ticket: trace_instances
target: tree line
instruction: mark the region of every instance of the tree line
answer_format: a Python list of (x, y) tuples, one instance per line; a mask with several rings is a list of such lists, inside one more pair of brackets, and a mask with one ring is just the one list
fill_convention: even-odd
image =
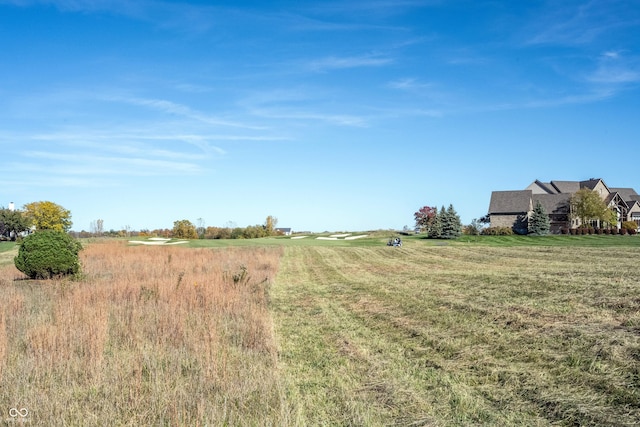
[(424, 206), (414, 213), (416, 228), (419, 232), (424, 233), (430, 238), (441, 239), (454, 239), (460, 236), (463, 230), (462, 224), (459, 216), (455, 210), (451, 203), (446, 210), (443, 205), (439, 211), (436, 207)]
[(0, 240), (16, 240), (21, 236), (27, 234), (32, 231), (45, 230), (50, 230), (62, 232), (68, 232), (72, 225), (71, 216), (71, 212), (63, 207), (50, 201), (40, 201), (26, 204), (22, 210), (10, 209), (4, 207), (0, 209)]

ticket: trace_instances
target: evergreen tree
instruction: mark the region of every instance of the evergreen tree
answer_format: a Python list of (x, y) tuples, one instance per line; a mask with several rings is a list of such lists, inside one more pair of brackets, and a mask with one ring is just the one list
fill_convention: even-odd
[(546, 211), (539, 201), (538, 201), (535, 206), (532, 214), (529, 220), (528, 229), (529, 234), (535, 236), (541, 236), (549, 234), (550, 228), (550, 220), (548, 216)]
[(431, 227), (429, 231), (429, 238), (441, 238), (443, 220), (446, 215), (446, 212), (443, 205), (433, 220)]
[(462, 231), (462, 226), (461, 221), (459, 216), (455, 210), (451, 203), (445, 212), (442, 206), (441, 214), (443, 219), (442, 220), (441, 238), (446, 239), (452, 239), (457, 238), (461, 235)]

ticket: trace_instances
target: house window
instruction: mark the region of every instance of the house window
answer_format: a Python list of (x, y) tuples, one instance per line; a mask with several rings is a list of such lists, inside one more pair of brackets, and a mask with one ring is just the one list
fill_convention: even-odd
[(633, 220), (640, 228), (640, 213), (632, 213), (631, 218), (632, 222)]

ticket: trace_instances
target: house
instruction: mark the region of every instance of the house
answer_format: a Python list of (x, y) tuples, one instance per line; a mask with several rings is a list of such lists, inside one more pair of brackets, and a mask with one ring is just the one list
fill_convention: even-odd
[[(523, 190), (503, 191), (496, 191), (492, 192), (489, 210), (490, 221), (492, 227), (512, 227), (516, 233), (527, 234), (528, 220), (534, 208), (538, 202), (542, 205), (549, 216), (552, 233), (560, 233), (562, 228), (575, 228), (581, 225), (578, 219), (572, 218), (570, 200), (574, 193), (583, 188), (587, 188), (598, 193), (610, 208), (617, 213), (618, 220), (614, 227), (618, 228), (623, 221), (635, 221), (640, 229), (640, 197), (633, 188), (609, 188), (602, 179), (593, 178), (585, 181), (557, 181), (543, 182), (536, 180)], [(599, 227), (600, 223), (596, 220), (594, 226)]]
[(282, 234), (286, 236), (290, 236), (292, 233), (292, 229), (290, 228), (276, 228), (275, 230), (277, 233)]

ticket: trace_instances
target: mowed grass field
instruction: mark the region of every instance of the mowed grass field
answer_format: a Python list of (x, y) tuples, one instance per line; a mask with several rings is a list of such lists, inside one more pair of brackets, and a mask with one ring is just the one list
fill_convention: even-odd
[(85, 277), (75, 281), (34, 282), (23, 280), (9, 261), (13, 250), (0, 253), (0, 406), (2, 422), (16, 422), (8, 414), (9, 408), (29, 408), (27, 419), (35, 425), (388, 425), (411, 426), (488, 425), (591, 425), (604, 426), (637, 425), (640, 419), (640, 248), (636, 237), (613, 236), (600, 240), (567, 237), (555, 239), (497, 239), (447, 243), (407, 238), (402, 248), (385, 247), (386, 238), (319, 242), (276, 239), (235, 247), (217, 241), (218, 247), (132, 247), (123, 242), (89, 243), (81, 253)]

